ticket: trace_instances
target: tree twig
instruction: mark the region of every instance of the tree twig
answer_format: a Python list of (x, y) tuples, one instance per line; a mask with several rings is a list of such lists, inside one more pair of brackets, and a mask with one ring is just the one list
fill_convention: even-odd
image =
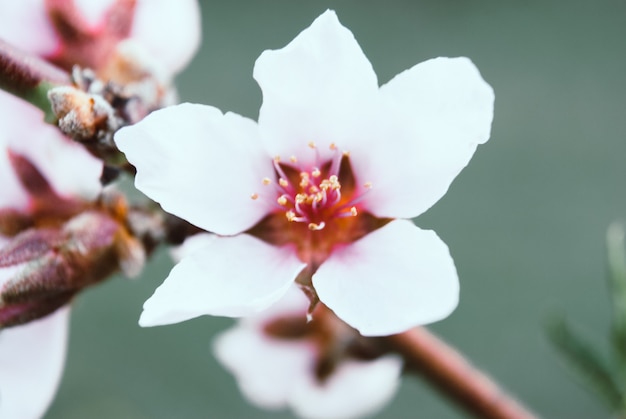
[(393, 350), (397, 351), (404, 357), (407, 368), (422, 375), (441, 392), (450, 398), (467, 411), (481, 418), (494, 419), (536, 419), (535, 415), (529, 411), (497, 385), (493, 380), (473, 366), (458, 352), (424, 328), (416, 328), (401, 334), (389, 336), (386, 340)]
[(44, 111), (46, 121), (51, 122), (55, 120), (47, 94), (52, 87), (60, 85), (70, 85), (70, 79), (69, 74), (34, 55), (29, 54), (14, 47), (0, 39), (0, 89), (4, 90), (29, 102)]

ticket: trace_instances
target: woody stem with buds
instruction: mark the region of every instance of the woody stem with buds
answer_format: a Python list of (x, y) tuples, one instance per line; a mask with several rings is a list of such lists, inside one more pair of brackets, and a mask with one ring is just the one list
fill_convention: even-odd
[(441, 392), (467, 411), (481, 418), (494, 419), (533, 419), (537, 417), (509, 395), (490, 378), (470, 364), (461, 354), (424, 328), (420, 327), (395, 335), (384, 338), (391, 349), (401, 354), (405, 360), (408, 370), (420, 374)]
[(0, 39), (0, 89), (4, 90), (31, 103), (43, 111), (47, 122), (54, 123), (56, 119), (47, 96), (49, 90), (57, 85), (70, 85), (70, 77), (66, 72), (48, 63), (44, 60), (34, 55), (29, 54), (14, 47)]

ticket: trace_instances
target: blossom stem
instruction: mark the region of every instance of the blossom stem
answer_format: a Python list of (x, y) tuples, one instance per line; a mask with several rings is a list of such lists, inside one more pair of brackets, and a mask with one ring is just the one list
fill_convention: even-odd
[(23, 99), (41, 109), (44, 113), (46, 122), (53, 123), (57, 120), (47, 96), (48, 91), (53, 87), (60, 85), (70, 85), (69, 75), (62, 70), (55, 67), (38, 57), (20, 50), (0, 39), (0, 89), (4, 90)]
[(467, 411), (479, 417), (491, 419), (533, 419), (537, 417), (509, 395), (490, 378), (470, 364), (460, 353), (424, 328), (420, 327), (386, 338), (389, 345), (403, 356), (408, 369), (423, 376), (440, 391)]

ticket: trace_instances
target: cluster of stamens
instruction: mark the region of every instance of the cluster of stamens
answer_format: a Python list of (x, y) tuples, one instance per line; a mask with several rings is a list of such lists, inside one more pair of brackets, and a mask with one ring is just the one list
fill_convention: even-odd
[[(340, 172), (343, 158), (348, 156), (347, 153), (341, 153), (333, 143), (330, 147), (334, 154), (330, 161), (321, 164), (319, 151), (314, 143), (309, 143), (309, 147), (316, 151), (316, 161), (312, 168), (303, 170), (299, 167), (297, 158), (293, 156), (289, 159), (289, 163), (283, 163), (279, 157), (274, 158), (273, 165), (278, 178), (276, 184), (269, 178), (263, 178), (262, 183), (267, 186), (274, 186), (278, 196), (275, 201), (277, 205), (285, 214), (288, 221), (307, 224), (308, 228), (313, 231), (323, 230), (329, 220), (333, 219), (358, 216), (358, 211), (355, 205), (361, 198), (342, 197), (342, 186), (340, 180)], [(362, 186), (366, 189), (372, 186), (368, 183)], [(252, 198), (257, 199), (259, 194), (253, 194)]]

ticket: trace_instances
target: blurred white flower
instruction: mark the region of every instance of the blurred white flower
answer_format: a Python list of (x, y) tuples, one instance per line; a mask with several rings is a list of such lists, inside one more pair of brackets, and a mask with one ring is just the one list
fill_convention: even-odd
[[(318, 319), (306, 324), (307, 298), (293, 286), (283, 298), (268, 310), (257, 316), (240, 320), (236, 326), (220, 334), (213, 343), (217, 359), (234, 375), (242, 392), (250, 402), (262, 408), (275, 409), (289, 407), (303, 418), (353, 418), (373, 413), (383, 407), (393, 396), (398, 386), (402, 367), (402, 360), (393, 354), (366, 360), (349, 355), (347, 342), (359, 335), (353, 330), (333, 330), (334, 322), (341, 322), (328, 311), (323, 314), (332, 318)], [(335, 358), (332, 369), (324, 371), (320, 378), (320, 366), (327, 369), (327, 357), (332, 354)], [(279, 336), (280, 332), (287, 333), (284, 337)], [(324, 325), (315, 324), (322, 321)]]
[(136, 186), (168, 211), (208, 231), (221, 235), (182, 260), (146, 303), (139, 323), (145, 326), (175, 323), (201, 315), (245, 316), (268, 307), (285, 293), (294, 280), (309, 294), (313, 305), (318, 299), (364, 335), (389, 335), (446, 317), (458, 304), (458, 277), (447, 247), (434, 232), (419, 229), (409, 219), (422, 214), (443, 196), (454, 178), (470, 160), (477, 146), (489, 138), (493, 112), (494, 93), (468, 58), (436, 58), (410, 68), (379, 88), (375, 73), (350, 31), (341, 25), (333, 11), (327, 11), (283, 49), (264, 52), (257, 61), (253, 73), (264, 94), (258, 122), (208, 106), (184, 104), (155, 112), (136, 125), (122, 129), (116, 134), (116, 143), (137, 169)]
[(65, 307), (46, 317), (21, 326), (0, 330), (0, 417), (4, 419), (36, 419), (42, 417), (52, 400), (62, 375), (67, 343), (69, 308)]
[[(69, 68), (74, 64), (100, 71), (113, 54), (127, 54), (129, 40), (134, 46), (130, 48), (134, 54), (139, 50), (145, 51), (150, 60), (158, 64), (160, 70), (169, 78), (183, 69), (198, 49), (201, 37), (200, 26), (200, 13), (197, 0), (23, 0), (19, 1), (1, 0), (0, 5), (0, 37), (22, 49)], [(116, 50), (118, 45), (123, 45), (122, 50)]]
[(93, 199), (98, 195), (101, 189), (100, 177), (102, 170), (102, 162), (87, 152), (83, 146), (67, 138), (54, 126), (44, 123), (42, 111), (20, 99), (0, 90), (0, 161), (0, 178), (2, 182), (2, 193), (0, 193), (0, 209), (7, 208), (27, 210), (30, 201), (26, 191), (21, 184), (8, 159), (8, 150), (25, 157), (33, 163), (60, 196)]
[[(55, 128), (44, 123), (42, 112), (30, 105), (0, 90), (0, 181), (3, 190), (0, 194), (0, 226), (7, 227), (8, 222), (3, 220), (11, 210), (26, 214), (36, 205), (14, 170), (8, 152), (15, 153), (29, 160), (41, 173), (60, 196), (93, 199), (101, 189), (99, 179), (103, 164), (79, 145), (66, 138)], [(64, 362), (68, 329), (69, 308), (65, 307), (43, 318), (24, 325), (0, 330), (0, 417), (4, 419), (24, 419), (41, 417), (52, 399), (61, 376)], [(11, 278), (12, 274), (22, 266), (0, 268), (0, 291)], [(6, 244), (7, 238), (0, 236), (0, 249)], [(23, 308), (17, 306), (12, 310), (18, 311)], [(0, 310), (3, 320), (6, 311)]]

